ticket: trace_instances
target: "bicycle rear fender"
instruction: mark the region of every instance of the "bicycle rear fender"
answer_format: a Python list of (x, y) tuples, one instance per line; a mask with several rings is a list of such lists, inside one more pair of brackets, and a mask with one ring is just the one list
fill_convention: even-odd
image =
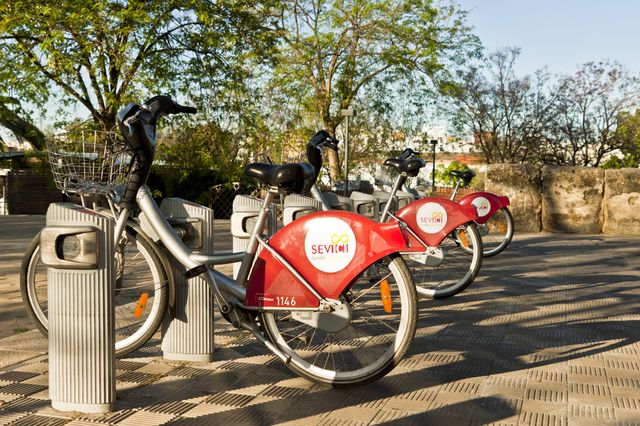
[(509, 198), (505, 196), (500, 196), (486, 192), (478, 192), (465, 196), (459, 200), (459, 204), (464, 205), (472, 205), (476, 208), (478, 216), (475, 222), (482, 224), (486, 223), (493, 214), (499, 209), (510, 205)]
[[(401, 220), (430, 247), (438, 247), (444, 238), (459, 226), (476, 219), (478, 214), (473, 206), (464, 206), (449, 200), (441, 198), (424, 198), (411, 203), (398, 211), (395, 216)], [(417, 241), (412, 235), (409, 241), (411, 247), (406, 252), (420, 252), (425, 250), (424, 246)]]
[[(337, 299), (349, 284), (370, 265), (389, 254), (406, 250), (407, 241), (397, 222), (378, 223), (351, 212), (341, 211), (326, 211), (308, 215), (289, 224), (277, 232), (269, 241), (269, 245), (279, 253), (324, 298)], [(248, 281), (245, 304), (249, 307), (267, 308), (318, 308), (319, 300), (282, 264), (267, 250), (263, 248), (257, 259)]]

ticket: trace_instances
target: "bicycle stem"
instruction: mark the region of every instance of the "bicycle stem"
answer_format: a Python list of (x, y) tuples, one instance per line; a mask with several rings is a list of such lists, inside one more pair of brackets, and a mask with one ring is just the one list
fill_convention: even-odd
[(398, 177), (394, 183), (394, 185), (380, 217), (380, 222), (384, 222), (385, 219), (389, 212), (392, 202), (397, 199), (396, 194), (398, 190), (402, 187), (406, 181), (407, 176), (402, 172)]

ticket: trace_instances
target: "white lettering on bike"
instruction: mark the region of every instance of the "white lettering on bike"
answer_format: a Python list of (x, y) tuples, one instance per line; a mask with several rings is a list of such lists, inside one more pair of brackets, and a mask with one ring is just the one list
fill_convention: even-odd
[(344, 220), (331, 217), (315, 218), (306, 224), (308, 231), (305, 237), (305, 253), (307, 258), (314, 267), (324, 272), (332, 273), (340, 271), (349, 265), (355, 255), (357, 244), (355, 236), (351, 228)]
[(434, 202), (429, 202), (421, 206), (416, 215), (416, 222), (421, 230), (427, 233), (434, 234), (441, 231), (445, 226), (447, 222), (447, 213), (443, 206)]
[(295, 297), (281, 296), (276, 296), (276, 305), (279, 306), (288, 306), (295, 307), (297, 303)]
[(471, 204), (476, 208), (477, 213), (479, 217), (483, 217), (490, 213), (491, 206), (490, 202), (487, 198), (483, 197), (478, 197), (473, 200)]

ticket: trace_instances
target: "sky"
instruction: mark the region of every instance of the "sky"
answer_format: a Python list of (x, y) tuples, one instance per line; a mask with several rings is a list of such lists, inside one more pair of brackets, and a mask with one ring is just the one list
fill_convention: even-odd
[(581, 63), (606, 59), (617, 60), (636, 75), (640, 74), (640, 1), (633, 0), (457, 0), (461, 7), (468, 12), (468, 24), (474, 27), (473, 31), (489, 51), (508, 46), (516, 46), (522, 49), (515, 67), (519, 74), (530, 74), (545, 66), (551, 74), (573, 74)]

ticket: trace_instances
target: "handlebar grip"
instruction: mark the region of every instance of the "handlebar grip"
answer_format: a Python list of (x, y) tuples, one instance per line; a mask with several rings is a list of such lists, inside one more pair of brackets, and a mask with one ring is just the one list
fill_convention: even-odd
[(189, 114), (193, 114), (197, 113), (197, 108), (189, 106), (183, 106), (176, 103), (174, 109), (170, 112), (173, 114), (184, 113)]
[(399, 156), (398, 158), (402, 160), (406, 160), (410, 158), (412, 156), (418, 156), (422, 153), (412, 150), (414, 149), (408, 148), (406, 148)]
[(149, 120), (149, 124), (155, 125), (158, 118), (165, 115), (183, 113), (193, 114), (197, 112), (196, 107), (184, 106), (180, 105), (174, 101), (170, 96), (158, 95), (149, 99), (143, 104), (143, 108), (147, 109), (151, 114), (151, 120)]
[(319, 147), (323, 144), (333, 150), (337, 151), (337, 145), (339, 141), (328, 133), (326, 130), (320, 130), (309, 139), (308, 145), (315, 147)]

